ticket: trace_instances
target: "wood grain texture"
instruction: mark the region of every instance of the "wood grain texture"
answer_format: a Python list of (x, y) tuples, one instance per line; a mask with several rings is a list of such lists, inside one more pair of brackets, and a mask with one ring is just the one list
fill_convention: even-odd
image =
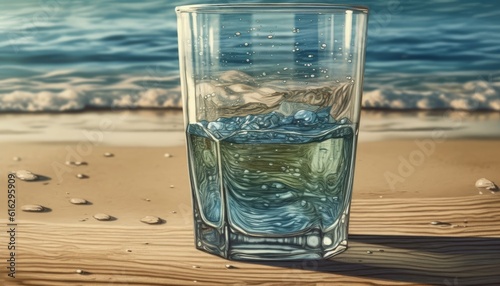
[[(6, 276), (2, 266), (2, 285), (213, 285), (448, 285), (452, 286), (475, 285), (500, 285), (500, 194), (452, 198), (354, 200), (352, 205), (349, 244), (348, 251), (330, 260), (313, 261), (254, 263), (230, 261), (195, 250), (191, 225), (178, 220), (155, 226), (121, 226), (103, 223), (83, 225), (71, 224), (49, 224), (31, 221), (21, 221), (18, 226), (17, 277), (13, 279)], [(430, 225), (431, 220), (445, 222), (450, 225)], [(85, 270), (85, 274), (76, 274), (77, 269)], [(230, 269), (225, 268), (226, 263), (235, 267)], [(2, 242), (7, 237), (3, 231)]]

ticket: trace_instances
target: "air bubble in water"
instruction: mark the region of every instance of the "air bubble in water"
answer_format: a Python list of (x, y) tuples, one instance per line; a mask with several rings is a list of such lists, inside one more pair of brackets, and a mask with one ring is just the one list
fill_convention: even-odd
[(236, 32), (235, 35), (236, 36), (241, 36), (241, 33), (240, 32)]
[(292, 31), (293, 33), (297, 33), (300, 32), (300, 29), (296, 28), (293, 28)]
[(329, 245), (333, 244), (332, 243), (332, 239), (328, 237), (325, 236), (323, 239), (323, 244), (328, 246)]
[(325, 49), (327, 46), (328, 45), (324, 43), (322, 44), (321, 45), (321, 49)]
[(249, 43), (244, 43), (244, 46), (249, 46)]
[(313, 55), (308, 55), (308, 58), (313, 58), (315, 56)]
[(274, 36), (272, 35), (268, 35), (267, 38), (270, 39), (274, 38)]
[(317, 247), (319, 245), (320, 241), (318, 237), (314, 235), (310, 235), (312, 236), (308, 236), (306, 240), (307, 245), (311, 247)]
[(280, 189), (284, 188), (284, 185), (280, 183), (273, 183), (273, 187), (278, 188), (276, 189)]

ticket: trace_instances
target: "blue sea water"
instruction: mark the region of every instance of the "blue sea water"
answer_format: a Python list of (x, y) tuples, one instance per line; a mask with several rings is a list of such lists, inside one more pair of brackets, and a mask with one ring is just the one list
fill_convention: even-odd
[[(181, 108), (178, 65), (175, 6), (197, 3), (229, 3), (227, 0), (206, 1), (180, 0), (137, 1), (43, 0), (14, 1), (0, 0), (0, 111), (54, 111), (83, 110), (94, 107), (111, 108)], [(363, 102), (364, 108), (397, 109), (423, 109), (500, 110), (500, 2), (494, 0), (484, 1), (442, 0), (429, 2), (410, 0), (365, 1), (340, 1), (366, 5), (371, 9)], [(234, 0), (230, 3), (247, 2), (280, 2), (275, 0), (268, 1)], [(287, 0), (298, 3), (305, 1)]]

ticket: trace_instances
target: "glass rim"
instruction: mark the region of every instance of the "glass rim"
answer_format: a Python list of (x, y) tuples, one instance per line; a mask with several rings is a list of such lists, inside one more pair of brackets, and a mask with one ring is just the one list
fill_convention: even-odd
[(223, 14), (230, 13), (253, 13), (257, 12), (262, 13), (282, 13), (286, 12), (288, 13), (292, 12), (297, 13), (326, 13), (351, 11), (354, 13), (359, 13), (368, 14), (369, 8), (366, 6), (361, 5), (341, 4), (315, 3), (241, 3), (237, 4), (198, 4), (177, 6), (175, 9), (177, 13), (219, 13)]

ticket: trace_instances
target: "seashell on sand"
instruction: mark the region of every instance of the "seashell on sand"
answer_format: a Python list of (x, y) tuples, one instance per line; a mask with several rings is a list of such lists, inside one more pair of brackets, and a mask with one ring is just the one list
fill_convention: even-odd
[(38, 179), (38, 176), (27, 170), (19, 170), (15, 172), (16, 177), (21, 180), (26, 181), (34, 181)]
[(488, 190), (497, 190), (498, 188), (495, 183), (485, 178), (481, 178), (477, 180), (475, 184), (475, 187), (480, 188), (484, 188)]
[(80, 198), (72, 198), (68, 201), (70, 201), (70, 203), (77, 205), (83, 205), (88, 203), (88, 201), (84, 199)]
[(111, 216), (103, 213), (98, 213), (93, 216), (94, 218), (95, 219), (99, 221), (107, 221), (111, 220)]
[(25, 205), (21, 206), (21, 210), (27, 212), (42, 212), (46, 209), (44, 207), (40, 205), (31, 204), (29, 205)]
[(148, 216), (150, 215), (143, 217), (140, 221), (147, 224), (158, 224), (162, 222), (162, 219), (158, 217), (154, 216)]

